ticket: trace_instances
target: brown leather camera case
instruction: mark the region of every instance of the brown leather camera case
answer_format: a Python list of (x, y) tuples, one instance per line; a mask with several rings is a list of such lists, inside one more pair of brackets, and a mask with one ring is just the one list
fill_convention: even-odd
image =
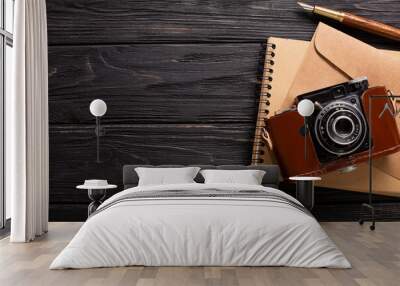
[[(273, 151), (281, 168), (283, 176), (287, 178), (291, 176), (306, 175), (321, 175), (325, 173), (343, 168), (347, 166), (354, 165), (367, 161), (369, 157), (369, 150), (343, 157), (338, 160), (322, 165), (317, 156), (310, 134), (307, 134), (307, 158), (305, 158), (304, 151), (304, 144), (305, 140), (300, 130), (304, 125), (304, 118), (300, 116), (296, 110), (290, 110), (271, 117), (270, 119), (266, 120), (266, 127), (273, 145)], [(362, 102), (365, 116), (368, 122), (369, 126), (372, 126), (372, 142), (373, 140), (372, 155), (373, 158), (389, 154), (394, 153), (400, 150), (400, 141), (399, 132), (393, 114), (395, 113), (393, 105), (390, 99), (386, 97), (378, 97), (370, 99), (371, 96), (378, 96), (389, 94), (385, 87), (373, 87), (364, 92), (362, 96)], [(369, 120), (369, 100), (372, 100), (371, 120), (372, 124)], [(383, 112), (385, 105), (389, 107), (390, 111)]]

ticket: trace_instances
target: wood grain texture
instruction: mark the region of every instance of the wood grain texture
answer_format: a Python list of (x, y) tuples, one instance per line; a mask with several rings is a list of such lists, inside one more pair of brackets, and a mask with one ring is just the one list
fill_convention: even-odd
[[(163, 164), (167, 163), (186, 164), (249, 164), (258, 103), (265, 40), (269, 35), (310, 40), (318, 20), (299, 9), (295, 1), (227, 1), (167, 0), (163, 1), (125, 0), (47, 0), (49, 48), (50, 183), (50, 218), (58, 220), (84, 220), (86, 216), (85, 206), (88, 202), (86, 193), (76, 191), (74, 186), (89, 178), (103, 177), (121, 186), (122, 164)], [(319, 0), (314, 3), (345, 11), (400, 27), (400, 2), (395, 0), (379, 1)], [(358, 204), (366, 199), (365, 195), (332, 190), (324, 190), (317, 193), (316, 215), (322, 219), (357, 219)], [(101, 149), (103, 164), (95, 164), (94, 119), (88, 111), (90, 100), (101, 97), (108, 103), (108, 110), (102, 121), (105, 125), (106, 133)], [(398, 44), (333, 22), (327, 23), (378, 47), (398, 49)], [(400, 217), (400, 200), (380, 197), (379, 201), (391, 203), (389, 218)], [(290, 193), (294, 186), (282, 186)]]
[[(258, 42), (265, 37), (267, 27), (278, 35), (286, 35), (287, 31), (291, 31), (290, 36), (300, 37), (306, 32), (311, 33), (313, 29), (313, 23), (304, 24), (303, 18), (298, 16), (295, 1), (197, 1), (193, 0), (183, 1), (149, 1), (143, 0), (113, 1), (109, 0), (97, 1), (89, 1), (85, 0), (73, 1), (52, 0), (47, 3), (49, 30), (49, 38), (50, 44), (102, 43), (173, 42), (197, 42), (222, 41), (226, 42), (245, 41), (254, 41)], [(279, 24), (283, 19), (287, 24), (287, 28)]]
[[(267, 36), (280, 36), (301, 39), (312, 36), (315, 26), (315, 22), (309, 20), (309, 16), (298, 8), (296, 1), (287, 0), (245, 1), (198, 1), (194, 0), (166, 1), (127, 0), (123, 1), (107, 0), (47, 0), (49, 44), (53, 45), (68, 44), (131, 43), (178, 42), (260, 42)], [(324, 5), (331, 8), (351, 12), (357, 11), (358, 15), (368, 17), (376, 20), (384, 19), (385, 23), (394, 25), (399, 24), (398, 14), (400, 3), (396, 0), (388, 0), (383, 3), (379, 0), (369, 1), (349, 1), (318, 0), (314, 4)]]
[(287, 267), (144, 267), (140, 266), (75, 270), (48, 270), (49, 265), (52, 261), (67, 244), (82, 225), (81, 223), (49, 223), (49, 233), (37, 239), (31, 243), (10, 243), (8, 238), (0, 241), (0, 285), (60, 286), (81, 285), (106, 286), (110, 285), (153, 286), (182, 286), (186, 285), (211, 286), (232, 286), (236, 285), (243, 286), (294, 286), (317, 286), (321, 285), (334, 286), (397, 286), (400, 267), (400, 234), (397, 230), (400, 226), (400, 222), (392, 222), (378, 223), (376, 231), (372, 232), (368, 230), (368, 225), (360, 226), (356, 223), (322, 223), (323, 228), (352, 264), (352, 269), (295, 268)]
[(101, 140), (101, 164), (96, 163), (96, 139), (93, 126), (72, 126), (66, 125), (50, 128), (50, 203), (77, 203), (88, 202), (87, 193), (83, 191), (76, 191), (75, 186), (82, 183), (86, 179), (91, 178), (106, 179), (122, 188), (122, 165), (127, 164), (150, 164), (159, 165), (167, 163), (172, 164), (234, 164), (238, 162), (250, 162), (251, 144), (253, 129), (251, 124), (173, 124), (115, 125), (104, 125), (106, 134)]
[(261, 73), (264, 48), (261, 44), (201, 44), (197, 45), (149, 45), (54, 47), (49, 48), (49, 114), (51, 124), (93, 124), (94, 117), (87, 110), (92, 99), (103, 98), (108, 103), (108, 111), (103, 120), (107, 123), (194, 123), (223, 122), (228, 124), (240, 122), (254, 122), (256, 114), (259, 91), (260, 87), (257, 78)]

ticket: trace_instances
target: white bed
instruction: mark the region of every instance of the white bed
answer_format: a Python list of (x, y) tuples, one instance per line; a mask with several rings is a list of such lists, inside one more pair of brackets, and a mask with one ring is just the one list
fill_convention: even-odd
[[(313, 216), (302, 210), (295, 199), (276, 189), (262, 186), (230, 184), (194, 184), (188, 184), (134, 187), (116, 194), (101, 205), (98, 212), (87, 220), (73, 239), (51, 264), (49, 269), (105, 267), (136, 265), (155, 266), (279, 266), (350, 268), (350, 263), (327, 235)], [(206, 193), (211, 192), (210, 196), (175, 196), (126, 199), (121, 199), (146, 192), (153, 194), (169, 191), (173, 191)], [(234, 195), (222, 197), (211, 195), (217, 192), (235, 193), (239, 191), (243, 194), (239, 197)], [(263, 191), (269, 199), (253, 197), (252, 192)]]

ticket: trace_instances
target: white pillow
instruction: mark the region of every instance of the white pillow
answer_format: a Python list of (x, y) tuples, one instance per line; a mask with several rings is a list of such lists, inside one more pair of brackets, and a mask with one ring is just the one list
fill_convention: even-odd
[(205, 180), (205, 184), (217, 183), (238, 184), (257, 185), (261, 185), (264, 176), (266, 172), (261, 170), (225, 170), (205, 169), (200, 172)]
[(138, 175), (139, 179), (138, 186), (158, 185), (175, 184), (195, 183), (194, 179), (198, 173), (200, 169), (199, 167), (193, 167), (171, 168), (154, 168), (138, 167), (134, 169)]

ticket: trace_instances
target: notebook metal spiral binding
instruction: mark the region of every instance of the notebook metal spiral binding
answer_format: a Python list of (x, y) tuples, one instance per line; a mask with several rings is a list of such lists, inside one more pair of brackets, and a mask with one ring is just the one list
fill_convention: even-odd
[(269, 112), (268, 107), (270, 104), (271, 93), (270, 91), (272, 88), (271, 83), (273, 80), (273, 69), (275, 53), (274, 51), (277, 46), (273, 43), (266, 42), (265, 46), (266, 50), (264, 62), (263, 74), (261, 84), (261, 90), (259, 102), (259, 106), (256, 125), (255, 133), (254, 138), (251, 165), (255, 165), (264, 163), (264, 159), (262, 157), (265, 153), (269, 151), (269, 142), (268, 135), (265, 129), (265, 119)]

